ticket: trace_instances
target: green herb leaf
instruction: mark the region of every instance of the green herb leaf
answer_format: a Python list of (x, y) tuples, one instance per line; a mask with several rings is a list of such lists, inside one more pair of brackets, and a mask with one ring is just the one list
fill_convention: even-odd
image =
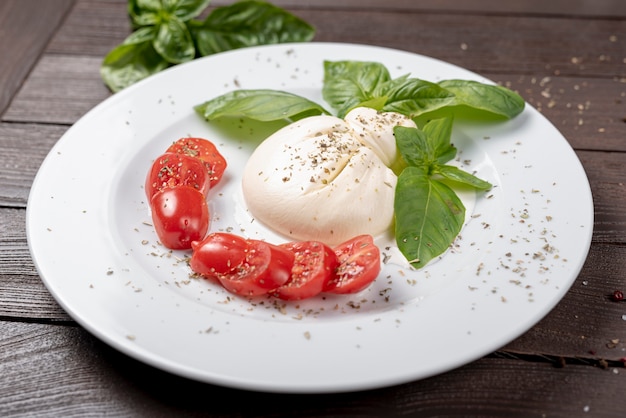
[[(132, 35), (122, 44), (110, 51), (105, 58), (100, 70), (102, 79), (109, 88), (115, 92), (170, 66), (189, 61), (197, 57), (242, 47), (258, 45), (292, 42), (306, 42), (313, 38), (315, 31), (311, 25), (282, 9), (265, 2), (252, 0), (238, 2), (229, 6), (218, 7), (211, 12), (204, 21), (193, 20), (210, 4), (210, 0), (129, 0), (127, 9), (134, 29), (143, 32), (138, 36)], [(131, 37), (142, 38), (148, 31), (152, 34), (149, 45), (145, 40), (128, 42)]]
[(436, 167), (447, 162), (455, 157), (457, 151), (455, 147), (450, 143), (453, 119), (452, 117), (431, 120), (421, 129), (398, 126), (394, 127), (394, 135), (396, 139), (396, 144), (401, 155), (405, 162), (412, 166), (425, 167), (427, 174), (432, 174)]
[(155, 27), (147, 27), (137, 30), (132, 34), (120, 45), (108, 53), (104, 59), (100, 69), (101, 77), (105, 83), (113, 92), (117, 92), (130, 85), (150, 75), (158, 72), (168, 67), (169, 63), (160, 56), (155, 50), (153, 46), (153, 39), (155, 36)]
[(464, 171), (457, 167), (448, 165), (437, 166), (433, 173), (439, 174), (446, 178), (455, 182), (463, 184), (479, 190), (488, 190), (493, 186), (488, 182), (483, 180), (471, 174)]
[(446, 251), (459, 233), (465, 220), (465, 209), (462, 203), (453, 190), (446, 185), (429, 177), (426, 171), (418, 167), (406, 167), (398, 178), (396, 188), (394, 205), (395, 217), (395, 231), (396, 241), (400, 250), (414, 267), (421, 268), (433, 259)]
[(434, 152), (428, 139), (426, 133), (419, 129), (400, 126), (394, 127), (394, 135), (396, 140), (396, 144), (401, 155), (404, 161), (408, 164), (415, 167), (422, 167), (426, 174), (430, 174), (431, 168), (435, 161)]
[(404, 76), (395, 79), (381, 86), (377, 92), (380, 96), (384, 94), (387, 98), (387, 102), (383, 108), (384, 111), (391, 111), (403, 114), (409, 117), (414, 118), (422, 114), (436, 110), (449, 105), (455, 101), (454, 94), (437, 84), (415, 78), (411, 78)]
[(523, 111), (525, 104), (523, 98), (516, 93), (502, 86), (486, 84), (475, 81), (467, 80), (443, 80), (438, 84), (455, 95), (455, 99), (453, 105), (464, 105), (476, 109), (502, 116), (508, 118), (513, 118)]
[(158, 33), (153, 45), (156, 51), (167, 61), (173, 64), (177, 64), (192, 60), (195, 56), (195, 47), (190, 33), (185, 23), (174, 16), (170, 16), (168, 20), (158, 25)]
[(344, 117), (352, 108), (369, 105), (380, 110), (387, 100), (383, 92), (375, 96), (374, 92), (380, 90), (380, 86), (390, 80), (389, 72), (383, 64), (372, 62), (350, 61), (324, 61), (324, 79), (322, 93), (324, 99), (336, 112), (338, 117)]
[(155, 25), (160, 22), (160, 13), (162, 9), (162, 5), (160, 0), (129, 0), (128, 5), (128, 13), (131, 18), (134, 27), (139, 27), (144, 26)]
[(219, 7), (213, 10), (203, 22), (191, 21), (190, 27), (200, 55), (204, 56), (228, 50), (251, 46), (281, 43), (310, 41), (315, 33), (314, 28), (301, 19), (280, 8), (265, 2), (264, 1), (240, 1), (228, 6)]
[(310, 116), (329, 113), (319, 105), (303, 97), (289, 93), (275, 90), (236, 90), (206, 102), (195, 107), (196, 112), (206, 119), (210, 120), (222, 117), (237, 117), (241, 116), (256, 120), (265, 122), (283, 120), (296, 120)]
[(184, 22), (188, 21), (202, 13), (202, 11), (208, 7), (211, 1), (212, 0), (168, 0), (169, 5), (165, 6), (171, 14), (179, 19)]
[(456, 156), (457, 150), (451, 143), (451, 138), (453, 122), (453, 117), (445, 117), (443, 118), (435, 119), (428, 122), (422, 129), (429, 140), (430, 148), (432, 151), (432, 159), (436, 161), (439, 164), (444, 164), (452, 159)]

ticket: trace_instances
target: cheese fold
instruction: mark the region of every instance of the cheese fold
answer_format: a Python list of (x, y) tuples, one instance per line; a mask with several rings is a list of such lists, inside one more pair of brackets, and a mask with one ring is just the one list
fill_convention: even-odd
[(318, 240), (333, 246), (359, 234), (379, 235), (389, 229), (393, 221), (393, 202), (397, 178), (390, 168), (397, 158), (397, 151), (392, 129), (397, 125), (416, 127), (410, 119), (395, 113), (380, 113), (370, 108), (357, 108), (350, 112), (345, 119), (324, 115), (309, 117), (293, 123), (277, 131), (260, 144), (250, 157), (244, 170), (242, 182), (244, 198), (249, 211), (261, 223), (291, 240)]

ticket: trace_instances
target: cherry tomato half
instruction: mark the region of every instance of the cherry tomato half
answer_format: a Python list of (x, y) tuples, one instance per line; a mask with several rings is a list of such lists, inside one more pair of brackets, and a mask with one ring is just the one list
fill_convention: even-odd
[(339, 264), (337, 256), (331, 248), (321, 242), (315, 241), (305, 241), (301, 242), (292, 242), (280, 245), (285, 248), (294, 253), (294, 263), (291, 272), (291, 278), (287, 283), (272, 292), (273, 295), (281, 299), (288, 300), (300, 300), (315, 296), (320, 293), (327, 285), (329, 281), (334, 275), (335, 271)]
[(209, 211), (205, 197), (201, 192), (194, 188), (186, 186), (180, 186), (171, 188), (165, 188), (155, 193), (151, 200), (152, 217), (155, 230), (162, 244), (171, 249), (191, 249), (191, 242), (201, 240), (208, 231), (209, 223)]
[(164, 153), (154, 161), (146, 178), (145, 187), (145, 191), (148, 198), (151, 199), (157, 191), (164, 189), (183, 185), (188, 186), (197, 190), (205, 196), (209, 190), (210, 184), (210, 178), (202, 162), (194, 158), (187, 155), (171, 153)]
[(265, 294), (286, 283), (289, 279), (294, 259), (294, 255), (288, 250), (272, 244), (257, 240), (247, 240), (248, 245), (245, 260), (229, 273), (216, 276), (224, 288), (233, 293), (244, 296), (255, 296)]
[(172, 144), (166, 151), (189, 156), (197, 158), (201, 160), (205, 166), (209, 174), (211, 188), (220, 181), (227, 166), (227, 162), (213, 143), (206, 139), (200, 138), (189, 137), (187, 138), (181, 138)]
[(356, 293), (362, 290), (371, 284), (376, 278), (381, 270), (380, 251), (373, 241), (373, 238), (369, 235), (359, 235), (345, 242), (334, 248), (334, 251), (339, 261), (339, 265), (336, 270), (335, 276), (330, 280), (324, 290), (326, 292), (338, 294)]
[(222, 233), (218, 232), (209, 234), (201, 241), (196, 241), (192, 242), (193, 253), (190, 262), (190, 266), (193, 271), (208, 278), (217, 278), (217, 276), (229, 273), (240, 266), (245, 262), (248, 248), (248, 243), (246, 239), (240, 236), (228, 233)]

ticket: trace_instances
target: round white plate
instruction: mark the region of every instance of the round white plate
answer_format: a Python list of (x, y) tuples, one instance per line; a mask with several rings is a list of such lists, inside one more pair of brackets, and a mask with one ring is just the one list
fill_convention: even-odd
[[(452, 142), (460, 149), (457, 164), (496, 185), (489, 193), (470, 199), (468, 220), (452, 251), (420, 271), (411, 271), (401, 263), (387, 262), (378, 280), (361, 294), (319, 298), (291, 304), (269, 298), (251, 301), (231, 295), (208, 281), (190, 278), (184, 252), (171, 252), (158, 245), (142, 188), (149, 165), (174, 140), (191, 134), (215, 141), (229, 162), (227, 174), (209, 196), (213, 231), (226, 230), (256, 238), (278, 239), (248, 219), (239, 194), (240, 173), (257, 139), (267, 134), (262, 128), (236, 120), (209, 124), (194, 113), (193, 106), (237, 88), (264, 88), (286, 90), (322, 103), (323, 60), (381, 61), (395, 77), (406, 74), (430, 81), (455, 78), (489, 81), (475, 74), (444, 62), (411, 53), (371, 46), (325, 43), (308, 43), (257, 47), (219, 54), (169, 69), (110, 97), (75, 123), (50, 151), (33, 184), (27, 210), (27, 232), (31, 253), (45, 285), (67, 313), (90, 332), (122, 352), (151, 365), (185, 377), (224, 386), (274, 392), (314, 393), (362, 390), (403, 383), (445, 372), (498, 349), (531, 328), (557, 304), (577, 277), (589, 249), (593, 224), (593, 205), (588, 181), (577, 157), (560, 132), (531, 106), (511, 121), (473, 123), (456, 121)], [(383, 248), (386, 257), (393, 252)]]

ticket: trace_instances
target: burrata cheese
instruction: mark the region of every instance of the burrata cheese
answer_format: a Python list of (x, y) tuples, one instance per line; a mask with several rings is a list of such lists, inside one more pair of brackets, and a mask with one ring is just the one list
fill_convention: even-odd
[(276, 132), (260, 144), (250, 157), (244, 170), (242, 182), (244, 199), (251, 215), (271, 229), (293, 240), (318, 240), (333, 246), (359, 234), (379, 235), (389, 229), (393, 221), (393, 203), (397, 177), (390, 168), (397, 158), (397, 151), (392, 129), (398, 125), (415, 127), (414, 122), (402, 115), (390, 112), (380, 113), (370, 108), (357, 108), (350, 112), (345, 119), (324, 115), (309, 117), (293, 123)]

